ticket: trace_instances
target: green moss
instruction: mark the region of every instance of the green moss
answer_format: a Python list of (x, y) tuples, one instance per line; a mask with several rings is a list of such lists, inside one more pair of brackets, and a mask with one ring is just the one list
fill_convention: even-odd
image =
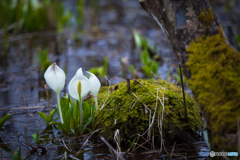
[(201, 21), (204, 26), (210, 26), (214, 20), (214, 17), (210, 8), (209, 7), (207, 12), (204, 8), (203, 11), (203, 13), (202, 11), (198, 17), (200, 21)]
[[(107, 137), (113, 138), (115, 130), (119, 128), (122, 141), (126, 141), (135, 137), (139, 134), (143, 134), (149, 127), (149, 111), (145, 108), (144, 103), (151, 111), (151, 117), (152, 119), (156, 105), (157, 87), (159, 91), (158, 96), (162, 99), (164, 93), (164, 105), (165, 109), (163, 121), (163, 134), (164, 138), (168, 137), (169, 139), (174, 137), (179, 134), (181, 130), (186, 130), (190, 133), (196, 133), (196, 129), (202, 129), (202, 120), (199, 114), (199, 108), (195, 104), (194, 100), (190, 96), (186, 96), (186, 101), (189, 119), (189, 123), (185, 122), (184, 110), (182, 94), (181, 88), (174, 85), (163, 80), (139, 80), (140, 84), (136, 81), (131, 80), (130, 83), (131, 88), (131, 92), (127, 94), (127, 87), (126, 82), (124, 82), (117, 84), (119, 89), (112, 92), (108, 98), (108, 91), (107, 87), (101, 89), (99, 96), (103, 101), (107, 104), (101, 111), (97, 113), (95, 121), (97, 126), (103, 128), (101, 134)], [(160, 136), (158, 128), (157, 119), (162, 113), (162, 106), (159, 100), (157, 106), (154, 122), (155, 139), (159, 139)], [(99, 107), (100, 109), (104, 102), (102, 102)], [(133, 95), (135, 94), (139, 99), (139, 100)]]
[(223, 136), (232, 133), (236, 134), (237, 128), (237, 121), (240, 111), (240, 66), (239, 68), (240, 60), (240, 54), (235, 51), (231, 46), (227, 44), (221, 28), (219, 28), (219, 33), (216, 35), (211, 37), (209, 36), (205, 38), (204, 37), (198, 38), (194, 41), (192, 41), (187, 49), (189, 53), (189, 61), (187, 64), (189, 69), (191, 73), (191, 79), (187, 79), (188, 84), (190, 88), (193, 92), (196, 100), (199, 104), (204, 112), (206, 118), (208, 123), (207, 127), (209, 132), (209, 137), (211, 148), (218, 149), (214, 151), (237, 151), (237, 141), (235, 145), (226, 145), (229, 139)]

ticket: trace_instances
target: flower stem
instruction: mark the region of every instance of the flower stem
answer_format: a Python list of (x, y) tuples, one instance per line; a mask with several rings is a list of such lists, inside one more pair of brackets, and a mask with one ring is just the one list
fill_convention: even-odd
[(80, 135), (82, 135), (83, 121), (83, 105), (82, 107), (83, 103), (81, 99), (80, 99), (79, 103), (80, 107)]
[(56, 93), (57, 99), (57, 103), (60, 116), (61, 122), (63, 125), (64, 123), (62, 115), (62, 112), (60, 104), (60, 94), (58, 93)]
[(97, 96), (94, 96), (95, 106), (96, 112), (98, 109), (98, 100)]

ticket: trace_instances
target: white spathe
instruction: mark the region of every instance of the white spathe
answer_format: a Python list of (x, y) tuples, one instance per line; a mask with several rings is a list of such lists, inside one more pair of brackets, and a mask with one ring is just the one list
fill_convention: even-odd
[(91, 85), (90, 88), (90, 92), (94, 95), (92, 96), (96, 97), (98, 93), (101, 86), (101, 84), (99, 80), (93, 73), (86, 71), (90, 76), (89, 79)]
[(90, 88), (90, 92), (93, 94), (95, 103), (95, 108), (97, 112), (98, 109), (98, 100), (97, 95), (101, 86), (101, 84), (99, 80), (93, 73), (86, 71), (90, 76), (89, 79), (91, 85)]
[(68, 88), (69, 94), (75, 99), (79, 100), (79, 97), (77, 89), (78, 89), (78, 84), (80, 80), (81, 83), (81, 99), (87, 95), (90, 90), (90, 85), (91, 85), (89, 80), (88, 79), (88, 78), (83, 75), (82, 68), (81, 68), (79, 69), (78, 69), (75, 75), (71, 80), (69, 83)]
[(63, 70), (59, 67), (58, 67), (56, 63), (52, 63), (54, 64), (50, 65), (44, 74), (44, 77), (48, 86), (54, 91), (55, 91), (57, 98), (57, 102), (61, 121), (62, 125), (64, 122), (63, 118), (62, 113), (60, 102), (60, 93), (63, 88), (65, 84), (66, 76)]
[(58, 66), (56, 63), (53, 63), (52, 65), (48, 67), (48, 68), (44, 74), (44, 79), (45, 77), (46, 82), (50, 88), (56, 92), (56, 94), (59, 94), (63, 88), (65, 84), (66, 76), (63, 70), (59, 67)]

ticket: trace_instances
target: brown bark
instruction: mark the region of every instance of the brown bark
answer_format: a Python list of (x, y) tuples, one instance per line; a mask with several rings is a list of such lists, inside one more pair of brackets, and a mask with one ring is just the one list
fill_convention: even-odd
[(214, 35), (218, 33), (218, 21), (216, 17), (213, 12), (214, 17), (214, 21), (211, 25), (207, 27), (200, 21), (198, 17), (203, 10), (207, 11), (211, 6), (208, 0), (167, 0), (140, 0), (139, 2), (141, 5), (149, 14), (160, 26), (167, 37), (172, 46), (174, 50), (176, 55), (180, 61), (182, 66), (184, 67), (184, 73), (189, 79), (191, 75), (189, 71), (188, 72), (185, 64), (188, 60), (188, 53), (186, 52), (186, 48), (193, 39), (202, 35)]

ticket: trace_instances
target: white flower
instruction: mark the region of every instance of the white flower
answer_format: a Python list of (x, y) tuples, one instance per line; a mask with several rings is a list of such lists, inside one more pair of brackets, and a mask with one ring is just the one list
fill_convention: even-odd
[(89, 79), (91, 85), (90, 90), (91, 93), (93, 94), (95, 102), (95, 107), (97, 111), (98, 109), (98, 101), (97, 97), (99, 90), (101, 86), (101, 84), (99, 80), (93, 73), (86, 71), (90, 76)]
[(57, 93), (55, 94), (59, 94), (63, 88), (65, 84), (66, 76), (64, 72), (61, 68), (56, 65), (56, 63), (53, 63), (52, 65), (48, 67), (48, 68), (44, 74), (44, 79), (45, 77), (46, 82), (51, 88), (53, 90)]
[(69, 94), (75, 99), (79, 100), (78, 87), (79, 80), (81, 83), (81, 99), (87, 95), (90, 90), (90, 83), (87, 77), (84, 76), (82, 72), (82, 68), (81, 68), (79, 69), (78, 69), (74, 77), (73, 77), (69, 83), (68, 88)]
[(90, 86), (90, 92), (94, 95), (92, 96), (96, 97), (98, 93), (101, 86), (101, 84), (99, 80), (93, 73), (86, 71), (90, 76), (89, 79), (91, 85)]
[(63, 119), (62, 112), (60, 104), (60, 93), (63, 88), (65, 84), (66, 76), (64, 72), (61, 68), (56, 65), (56, 63), (53, 63), (52, 65), (48, 67), (48, 68), (44, 74), (44, 79), (45, 77), (46, 82), (51, 88), (51, 89), (55, 91), (57, 97), (57, 101), (60, 117), (62, 125), (64, 123)]

